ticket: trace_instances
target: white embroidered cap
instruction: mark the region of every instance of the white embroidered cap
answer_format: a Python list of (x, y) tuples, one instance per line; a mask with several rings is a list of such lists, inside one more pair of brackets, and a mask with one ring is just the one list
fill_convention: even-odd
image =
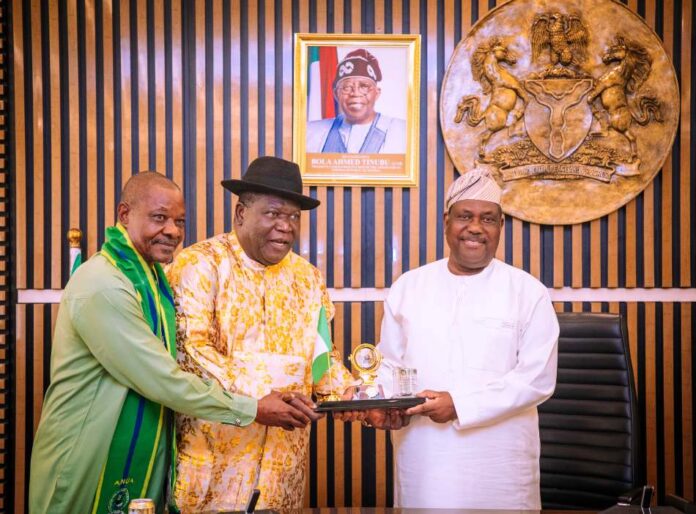
[(489, 201), (500, 205), (502, 191), (500, 187), (492, 176), (489, 170), (478, 167), (462, 175), (450, 185), (445, 197), (445, 212), (448, 212), (453, 204), (459, 201), (467, 199), (482, 200)]

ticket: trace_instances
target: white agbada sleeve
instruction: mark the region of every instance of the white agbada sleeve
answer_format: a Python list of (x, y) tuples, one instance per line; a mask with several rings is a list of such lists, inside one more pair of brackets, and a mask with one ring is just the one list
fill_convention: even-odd
[[(527, 320), (520, 329), (520, 343), (518, 347), (517, 363), (514, 368), (501, 377), (490, 381), (482, 387), (474, 389), (462, 382), (454, 386), (450, 392), (458, 418), (452, 423), (455, 428), (461, 430), (492, 425), (541, 403), (552, 395), (555, 387), (557, 368), (557, 346), (559, 330), (557, 318), (547, 291), (544, 291), (537, 300)], [(401, 339), (397, 337), (382, 338), (392, 343)], [(398, 347), (387, 345), (387, 351), (398, 351)], [(388, 309), (385, 309), (386, 320)]]

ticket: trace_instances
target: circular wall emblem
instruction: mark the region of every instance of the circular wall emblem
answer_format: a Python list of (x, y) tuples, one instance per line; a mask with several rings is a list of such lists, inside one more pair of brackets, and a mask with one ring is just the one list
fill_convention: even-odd
[(488, 166), (503, 188), (503, 210), (517, 218), (543, 224), (567, 224), (588, 221), (616, 210), (640, 193), (653, 178), (669, 154), (676, 132), (679, 114), (679, 93), (675, 71), (657, 36), (641, 18), (620, 3), (612, 0), (578, 0), (574, 3), (558, 1), (513, 0), (489, 12), (456, 47), (443, 80), (440, 110), (444, 140), (454, 164), (461, 173), (478, 166)]

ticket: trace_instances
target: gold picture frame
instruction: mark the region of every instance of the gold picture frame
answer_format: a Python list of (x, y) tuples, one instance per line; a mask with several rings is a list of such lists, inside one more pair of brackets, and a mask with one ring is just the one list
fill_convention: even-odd
[[(300, 167), (305, 185), (351, 185), (417, 187), (419, 155), (420, 35), (308, 34), (299, 32), (295, 37), (293, 112), (293, 157)], [(340, 68), (347, 79), (341, 92), (336, 89), (336, 76)], [(378, 80), (361, 79), (360, 72), (371, 77)], [(358, 94), (357, 87), (366, 89)]]

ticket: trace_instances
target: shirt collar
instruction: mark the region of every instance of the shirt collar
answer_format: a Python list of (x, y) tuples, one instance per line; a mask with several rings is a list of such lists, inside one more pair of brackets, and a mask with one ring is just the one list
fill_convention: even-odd
[(451, 272), (448, 265), (448, 260), (446, 257), (445, 262), (445, 268), (448, 275), (453, 278), (459, 282), (464, 283), (468, 283), (474, 281), (485, 280), (492, 274), (494, 269), (497, 265), (497, 259), (493, 258), (489, 264), (480, 272), (472, 275), (458, 275)]

